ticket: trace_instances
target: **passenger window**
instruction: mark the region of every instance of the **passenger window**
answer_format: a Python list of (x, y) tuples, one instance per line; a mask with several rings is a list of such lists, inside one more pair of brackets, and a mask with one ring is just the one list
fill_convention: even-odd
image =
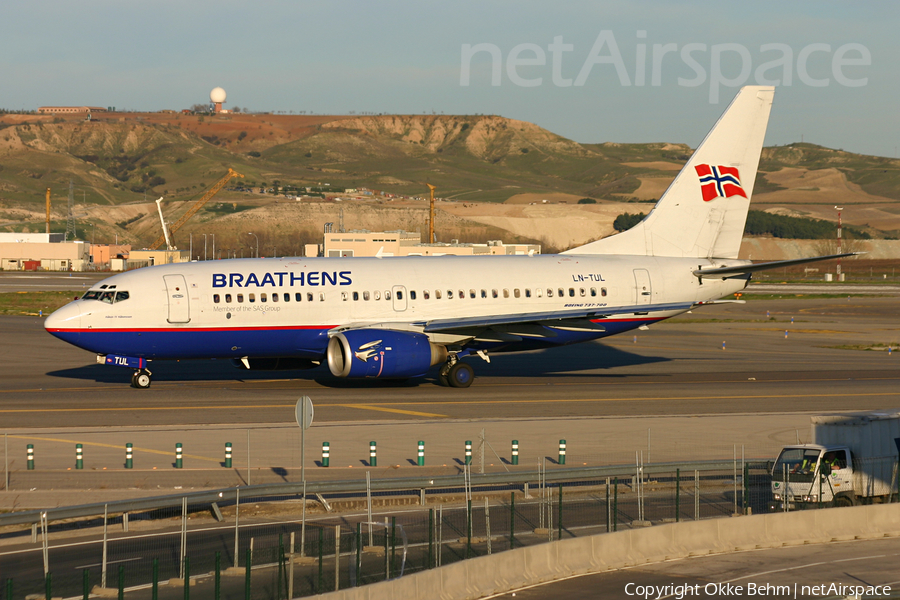
[(482, 289), (481, 292), (481, 298), (487, 298), (487, 291), (484, 289)]
[(509, 291), (508, 289), (504, 289), (503, 292), (503, 297), (505, 298), (509, 298)]
[(220, 295), (218, 294), (214, 294), (213, 297), (213, 302), (216, 303), (220, 303)]
[(273, 292), (272, 297), (273, 302), (278, 302), (279, 298), (278, 294)]
[(526, 298), (530, 298), (531, 296), (531, 290), (529, 289), (525, 289), (525, 296)]
[(447, 290), (447, 298), (449, 299), (453, 299), (454, 295), (452, 290)]
[(543, 292), (541, 288), (537, 288), (535, 291), (536, 295), (536, 297), (541, 298), (542, 298), (543, 294)]
[(358, 292), (356, 291), (352, 292), (353, 301), (358, 301), (360, 297)]
[(559, 298), (560, 297), (564, 297), (565, 293), (563, 288), (560, 288), (557, 290)]
[(547, 297), (549, 298), (554, 296), (552, 288), (548, 288), (547, 291)]
[(115, 302), (121, 302), (126, 300), (129, 299), (129, 292), (127, 291), (120, 291), (116, 293)]
[(254, 303), (256, 300), (255, 293), (249, 293), (248, 295), (248, 299), (250, 303)]
[(601, 295), (602, 297), (606, 297), (607, 295), (607, 288), (601, 288)]
[(284, 293), (283, 296), (283, 298), (285, 302), (289, 302), (290, 300), (290, 294), (288, 293)]
[[(410, 294), (410, 298), (411, 300), (415, 300), (416, 298), (416, 291), (412, 290), (408, 293)], [(403, 298), (399, 296), (399, 291), (398, 293), (398, 299), (402, 299)]]
[(377, 290), (375, 291), (374, 292), (374, 300), (378, 301), (379, 300), (381, 299), (381, 292)]
[(261, 293), (260, 296), (260, 302), (267, 302), (267, 294), (265, 293)]
[(390, 301), (391, 299), (391, 292), (387, 290), (384, 293), (384, 297), (386, 301)]
[(574, 288), (569, 288), (569, 295), (570, 297), (574, 297), (575, 296), (575, 292)]
[(594, 297), (597, 295), (596, 288), (592, 287), (590, 289), (590, 294), (593, 298)]
[(428, 290), (423, 290), (423, 299), (426, 300), (430, 299), (430, 294)]
[(322, 292), (320, 292), (319, 295), (319, 301), (325, 302), (325, 294)]
[(435, 290), (435, 299), (441, 299), (441, 291), (439, 290)]
[(586, 295), (586, 291), (585, 288), (580, 288), (580, 296), (583, 297)]
[(517, 288), (515, 288), (514, 291), (514, 296), (515, 298), (519, 298), (520, 296), (520, 290)]
[(498, 294), (499, 296), (497, 289), (492, 289), (492, 298), (498, 298)]
[[(474, 289), (470, 289), (469, 291), (469, 295), (471, 299), (475, 299), (476, 298), (476, 294)], [(459, 298), (462, 299), (466, 296), (463, 290), (459, 290)], [(483, 296), (484, 294), (484, 290), (482, 290)]]
[(230, 303), (232, 302), (232, 298), (231, 294), (226, 294), (225, 297), (225, 301), (226, 303)]
[(307, 294), (307, 300), (308, 302), (312, 302), (314, 300), (314, 296), (313, 293), (309, 292)]
[(348, 296), (347, 292), (341, 292), (341, 297), (342, 301), (346, 301), (348, 300)]
[(297, 292), (296, 294), (295, 292), (295, 301), (300, 302), (302, 301), (302, 293)]
[(236, 296), (238, 304), (239, 303), (243, 303), (244, 299), (244, 297), (242, 293), (240, 293)]
[(370, 295), (369, 291), (364, 291), (363, 294), (363, 300), (365, 301), (369, 301), (370, 299)]
[(403, 298), (403, 292), (399, 290), (396, 293), (396, 297), (398, 300), (402, 300)]

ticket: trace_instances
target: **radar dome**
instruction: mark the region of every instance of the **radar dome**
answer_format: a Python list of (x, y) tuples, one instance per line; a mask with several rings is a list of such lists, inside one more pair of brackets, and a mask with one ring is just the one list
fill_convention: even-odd
[(226, 93), (224, 89), (220, 87), (215, 87), (210, 93), (210, 101), (214, 103), (221, 103), (225, 102), (226, 98)]

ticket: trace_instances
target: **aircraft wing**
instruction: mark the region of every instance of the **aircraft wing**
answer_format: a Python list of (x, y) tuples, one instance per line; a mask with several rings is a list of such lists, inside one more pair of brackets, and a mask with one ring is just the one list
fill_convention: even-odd
[(682, 310), (689, 310), (694, 303), (647, 304), (618, 307), (605, 307), (577, 308), (554, 311), (524, 313), (495, 316), (466, 317), (439, 319), (416, 323), (422, 326), (425, 333), (448, 332), (506, 325), (514, 325), (531, 323), (564, 329), (570, 328), (603, 330), (602, 323), (592, 323), (594, 319), (602, 319), (618, 315), (647, 315), (651, 313)]
[(772, 269), (820, 261), (829, 260), (862, 254), (861, 252), (850, 252), (846, 253), (814, 257), (761, 263), (739, 265), (735, 266), (716, 268), (698, 269), (692, 272), (694, 275), (700, 278), (722, 279), (734, 276), (748, 274), (755, 272)]

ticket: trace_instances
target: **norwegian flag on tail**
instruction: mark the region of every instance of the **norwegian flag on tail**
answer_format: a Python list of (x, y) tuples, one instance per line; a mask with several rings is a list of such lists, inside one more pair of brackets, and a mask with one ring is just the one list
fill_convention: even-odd
[(738, 169), (734, 167), (722, 166), (713, 166), (706, 164), (694, 166), (700, 180), (703, 200), (708, 201), (718, 197), (728, 198), (736, 195), (748, 198), (744, 190), (743, 190)]

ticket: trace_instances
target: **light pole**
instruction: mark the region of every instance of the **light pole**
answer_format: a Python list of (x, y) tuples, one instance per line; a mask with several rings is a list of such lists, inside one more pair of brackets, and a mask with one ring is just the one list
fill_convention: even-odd
[(215, 238), (214, 234), (210, 234), (212, 238), (212, 249), (213, 257), (214, 261), (216, 259), (215, 246)]
[(252, 233), (248, 233), (248, 235), (253, 235), (256, 240), (256, 257), (259, 258), (259, 243), (258, 236), (255, 235), (257, 234)]
[(207, 234), (203, 233), (204, 241), (204, 261), (208, 260), (207, 259)]

